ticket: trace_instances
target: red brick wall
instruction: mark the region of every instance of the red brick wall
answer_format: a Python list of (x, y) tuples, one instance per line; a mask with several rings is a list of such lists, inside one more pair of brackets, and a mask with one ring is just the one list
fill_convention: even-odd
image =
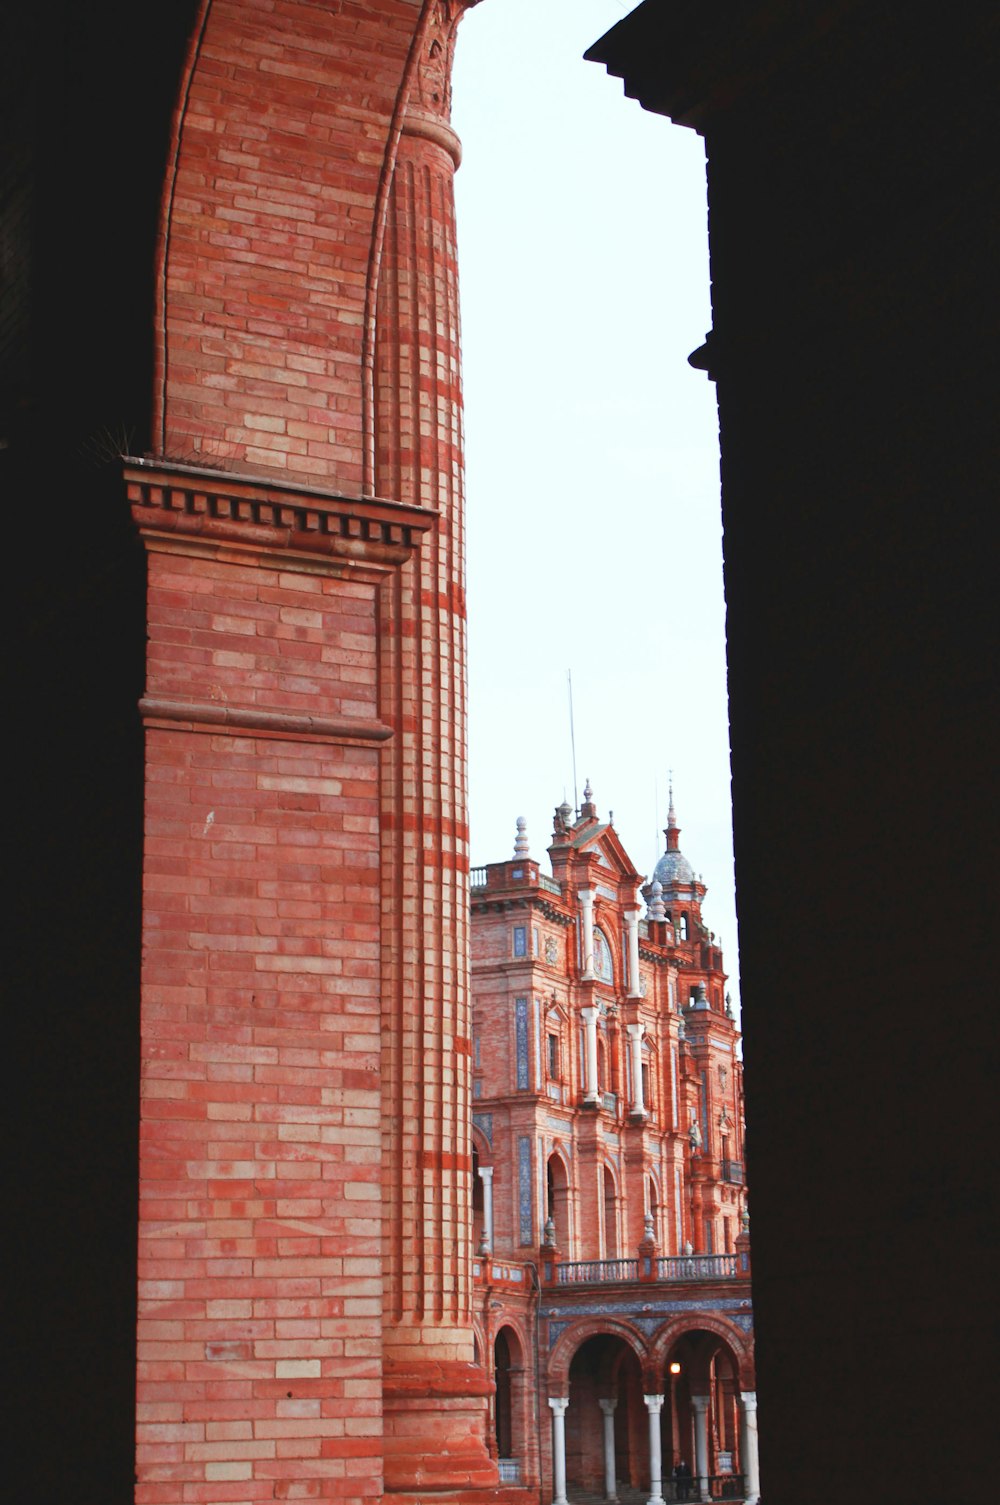
[(365, 310), (372, 265), (374, 212), (389, 143), (389, 128), (420, 7), (404, 0), (318, 6), (299, 0), (210, 0), (193, 38), (164, 193), (165, 228), (158, 285), (157, 440), (165, 455), (280, 472), (285, 476), (360, 490), (362, 481), (362, 359), (366, 330)]
[[(377, 989), (380, 928), (378, 741), (371, 736), (376, 700), (375, 582), (234, 558), (159, 551), (163, 541), (150, 538), (143, 992), (138, 1455), (139, 1501), (210, 1498), (266, 1498), (321, 1489), (344, 1498), (371, 1498), (381, 1490), (381, 1107)], [(357, 738), (323, 731), (336, 717), (357, 727)]]
[[(158, 338), (155, 432), (169, 503), (132, 478), (134, 508), (150, 553), (140, 1265), (139, 1499), (364, 1498), (395, 1488), (495, 1483), (485, 1449), (485, 1378), (472, 1364), (463, 507), (457, 281), (451, 180), (459, 148), (447, 125), (451, 47), (462, 4), (209, 0), (193, 36), (166, 176), (156, 310)], [(375, 492), (406, 505), (395, 512), (359, 501)]]

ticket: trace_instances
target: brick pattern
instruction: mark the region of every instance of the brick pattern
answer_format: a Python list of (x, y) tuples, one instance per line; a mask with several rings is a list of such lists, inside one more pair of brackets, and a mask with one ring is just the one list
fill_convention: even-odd
[[(463, 2), (388, 0), (317, 7), (306, 0), (205, 0), (191, 46), (166, 179), (158, 282), (155, 422), (164, 484), (131, 478), (132, 509), (149, 549), (148, 749), (140, 1259), (139, 1500), (370, 1499), (388, 1490), (496, 1488), (484, 1440), (488, 1382), (473, 1360), (471, 1317), (464, 556), (458, 298), (451, 180), (459, 149), (448, 124), (450, 57)], [(353, 505), (376, 490), (390, 502)]]
[(403, 569), (387, 607), (385, 626), (395, 625), (399, 656), (386, 678), (382, 714), (397, 733), (386, 750), (382, 813), (386, 945), (383, 952), (384, 1041), (383, 1072), (387, 1109), (384, 1165), (390, 1230), (386, 1262), (386, 1482), (394, 1490), (451, 1483), (473, 1488), (497, 1482), (485, 1448), (486, 1386), (473, 1362), (471, 1299), (471, 1030), (468, 990), (468, 847), (466, 817), (466, 721), (463, 479), (457, 269), (452, 182), (458, 147), (447, 126), (447, 70), (433, 60), (449, 58), (461, 6), (439, 6), (428, 27), (401, 136), (388, 210), (380, 272), (375, 367), (376, 490), (404, 502), (434, 509), (440, 524), (419, 556)]
[(394, 108), (419, 7), (404, 0), (317, 6), (305, 0), (207, 0), (193, 42), (174, 133), (174, 153), (164, 190), (165, 231), (158, 290), (159, 349), (155, 427), (162, 452), (175, 459), (329, 483), (360, 492), (362, 485), (362, 352), (376, 201)]
[[(148, 727), (143, 982), (138, 1464), (137, 1500), (264, 1499), (322, 1492), (362, 1499), (380, 1492), (379, 1402), (381, 1357), (380, 1196), (378, 753), (374, 745), (317, 737), (254, 736), (197, 723), (154, 722)], [(180, 693), (213, 702), (295, 712), (305, 702), (341, 716), (374, 716), (376, 583), (168, 552), (151, 540), (147, 698), (160, 705)], [(336, 657), (328, 649), (338, 636), (352, 645)]]

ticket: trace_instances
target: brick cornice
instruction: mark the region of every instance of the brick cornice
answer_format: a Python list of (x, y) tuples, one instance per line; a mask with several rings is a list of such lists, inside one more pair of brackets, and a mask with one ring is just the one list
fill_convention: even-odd
[(338, 571), (347, 566), (360, 564), (384, 571), (404, 563), (424, 534), (436, 525), (437, 514), (430, 509), (379, 498), (365, 498), (299, 485), (247, 478), (186, 465), (126, 459), (124, 477), (134, 520), (148, 546), (215, 554), (235, 544), (260, 556), (272, 556), (285, 568), (294, 566), (296, 560), (309, 569), (323, 568)]
[(138, 704), (145, 725), (179, 724), (191, 730), (209, 732), (224, 730), (259, 736), (320, 742), (356, 742), (376, 744), (392, 737), (392, 728), (378, 721), (349, 718), (325, 718), (257, 710), (218, 702), (185, 701), (159, 697), (144, 697)]

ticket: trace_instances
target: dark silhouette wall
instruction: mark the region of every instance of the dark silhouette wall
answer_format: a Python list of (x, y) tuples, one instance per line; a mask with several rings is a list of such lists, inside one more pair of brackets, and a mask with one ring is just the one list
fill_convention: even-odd
[(52, 6), (20, 7), (7, 17), (4, 59), (3, 287), (0, 488), (6, 525), (4, 588), (13, 623), (8, 641), (7, 813), (10, 826), (7, 966), (13, 1047), (7, 1070), (11, 1113), (9, 1242), (18, 1272), (9, 1284), (15, 1331), (9, 1353), (11, 1434), (25, 1450), (21, 1477), (40, 1502), (70, 1497), (125, 1502), (133, 1495), (139, 936), (142, 813), (142, 733), (135, 708), (143, 684), (145, 568), (124, 500), (118, 450), (147, 448), (152, 372), (152, 273), (157, 210), (171, 110), (193, 4), (136, 9), (115, 0), (84, 8), (58, 0)]
[(993, 1279), (987, 1212), (995, 1040), (988, 997), (996, 961), (992, 926), (989, 720), (994, 586), (986, 557), (995, 483), (995, 394), (988, 241), (996, 223), (995, 162), (990, 145), (996, 30), (985, 6), (963, 6), (947, 19), (878, 3), (686, 7), (647, 3), (591, 49), (642, 103), (704, 133), (708, 160), (714, 330), (696, 359), (717, 382), (720, 415), (734, 791), (763, 1492), (768, 1504), (840, 1498), (877, 1501), (917, 1497), (935, 1472), (957, 1490), (981, 1484), (986, 1359), (981, 1301)]

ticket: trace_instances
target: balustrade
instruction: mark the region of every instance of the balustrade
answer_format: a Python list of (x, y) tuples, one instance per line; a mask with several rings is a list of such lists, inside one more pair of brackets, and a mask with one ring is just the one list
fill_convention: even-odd
[(556, 1266), (556, 1276), (558, 1284), (594, 1284), (638, 1280), (639, 1264), (638, 1259), (606, 1259), (600, 1260), (561, 1263)]
[(735, 1278), (737, 1274), (737, 1256), (733, 1254), (693, 1254), (684, 1256), (662, 1257), (657, 1258), (657, 1274), (659, 1279), (673, 1281), (727, 1279)]

